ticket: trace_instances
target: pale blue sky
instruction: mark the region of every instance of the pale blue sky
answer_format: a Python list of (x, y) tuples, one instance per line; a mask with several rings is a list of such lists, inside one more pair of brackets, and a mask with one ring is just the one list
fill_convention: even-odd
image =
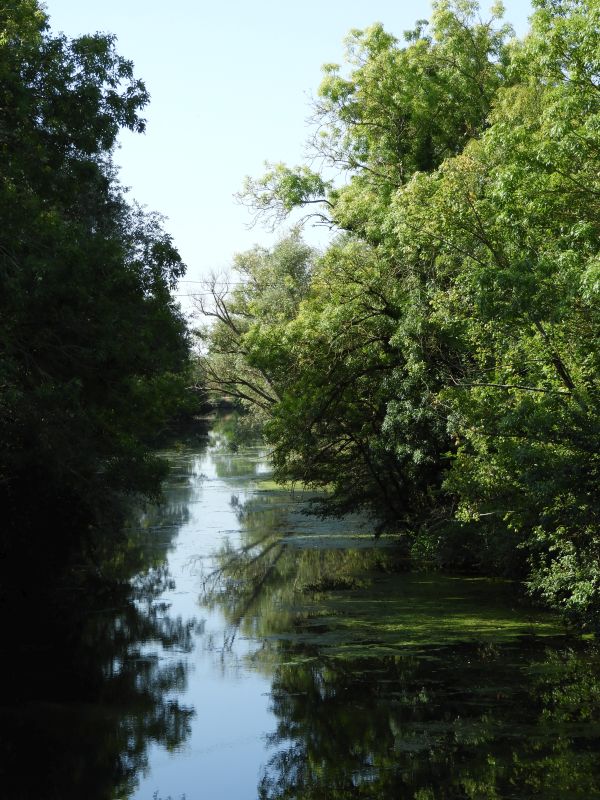
[[(398, 37), (418, 19), (430, 17), (430, 0), (328, 0), (306, 0), (290, 3), (279, 0), (222, 0), (216, 3), (190, 0), (102, 0), (45, 0), (52, 27), (70, 36), (97, 31), (116, 33), (119, 53), (135, 62), (136, 75), (145, 81), (151, 94), (151, 105), (146, 109), (147, 131), (143, 136), (124, 134), (117, 158), (123, 183), (131, 187), (131, 197), (168, 217), (167, 226), (188, 266), (188, 281), (200, 280), (211, 270), (229, 266), (234, 253), (258, 243), (270, 244), (274, 237), (258, 227), (248, 231), (249, 213), (235, 203), (232, 195), (239, 190), (245, 174), (259, 175), (265, 160), (299, 163), (309, 131), (305, 121), (310, 112), (310, 98), (319, 85), (321, 63), (342, 61), (342, 40), (348, 30), (378, 21)], [(526, 30), (530, 4), (528, 0), (506, 0), (507, 18), (521, 36)], [(193, 291), (194, 285), (188, 282), (179, 291)], [(481, 2), (484, 12), (492, 4)]]

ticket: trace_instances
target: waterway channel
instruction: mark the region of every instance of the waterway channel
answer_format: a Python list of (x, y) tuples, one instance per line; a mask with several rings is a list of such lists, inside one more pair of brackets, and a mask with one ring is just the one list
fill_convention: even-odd
[[(129, 529), (129, 544), (118, 558), (139, 563), (127, 593), (82, 604), (76, 633), (66, 635), (61, 657), (47, 647), (30, 646), (37, 689), (23, 703), (4, 705), (0, 796), (11, 800), (83, 798), (91, 800), (342, 800), (349, 798), (431, 800), (451, 798), (600, 798), (600, 659), (596, 643), (566, 633), (551, 616), (531, 611), (507, 582), (422, 572), (406, 573), (391, 538), (374, 539), (370, 521), (357, 517), (330, 522), (306, 515), (308, 495), (272, 484), (265, 453), (259, 446), (230, 451), (224, 438), (214, 435), (205, 446), (181, 447), (167, 453), (173, 469), (165, 485), (165, 504), (144, 509)], [(28, 758), (42, 775), (16, 774), (7, 762), (24, 765)]]

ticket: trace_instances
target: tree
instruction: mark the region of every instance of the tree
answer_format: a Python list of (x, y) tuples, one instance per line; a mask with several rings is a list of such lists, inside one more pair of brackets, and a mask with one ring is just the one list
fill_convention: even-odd
[(185, 268), (169, 236), (162, 230), (160, 218), (127, 203), (111, 159), (120, 127), (142, 132), (145, 124), (139, 113), (149, 98), (143, 83), (134, 77), (132, 64), (116, 54), (114, 37), (96, 34), (71, 40), (51, 34), (45, 14), (37, 2), (12, 0), (0, 11), (0, 218), (0, 314), (2, 321), (0, 384), (0, 494), (8, 521), (7, 542), (17, 532), (34, 529), (51, 513), (69, 514), (64, 530), (81, 531), (90, 521), (98, 523), (100, 510), (114, 491), (155, 491), (162, 469), (146, 448), (148, 441), (182, 400), (189, 346), (185, 322), (170, 293)]
[(299, 306), (308, 291), (315, 255), (314, 251), (303, 243), (297, 232), (279, 241), (271, 251), (258, 247), (236, 257), (232, 276), (215, 276), (207, 282), (205, 295), (197, 300), (199, 316), (212, 320), (214, 325), (196, 330), (207, 354), (200, 359), (201, 380), (209, 390), (234, 398), (264, 421), (279, 400), (293, 365), (283, 343), (279, 339), (283, 326), (297, 315)]
[[(505, 40), (510, 30), (496, 24), (501, 12), (496, 8), (489, 23), (477, 22), (475, 3), (437, 3), (429, 35), (423, 22), (407, 35), (404, 47), (379, 24), (364, 31), (352, 31), (347, 40), (348, 77), (335, 65), (326, 65), (315, 110), (318, 129), (313, 140), (314, 151), (325, 163), (348, 174), (348, 181), (340, 188), (304, 166), (295, 170), (276, 164), (259, 180), (247, 180), (241, 197), (256, 213), (280, 221), (295, 207), (303, 207), (320, 221), (347, 232), (315, 267), (309, 295), (299, 308), (297, 318), (276, 331), (277, 356), (285, 365), (286, 384), (270, 404), (266, 435), (274, 446), (274, 463), (279, 476), (333, 489), (322, 510), (341, 511), (365, 505), (405, 529), (424, 523), (442, 496), (443, 455), (449, 448), (444, 419), (434, 401), (439, 379), (438, 353), (446, 346), (433, 340), (434, 327), (423, 337), (422, 317), (414, 312), (420, 290), (413, 279), (421, 256), (415, 252), (413, 264), (403, 263), (389, 238), (390, 200), (418, 170), (432, 170), (484, 129), (495, 90), (502, 81), (506, 65)], [(257, 324), (254, 363), (268, 370), (273, 351)], [(238, 366), (226, 359), (234, 374)], [(395, 423), (389, 412), (393, 404)]]
[(341, 233), (312, 270), (310, 286), (294, 317), (267, 331), (255, 322), (253, 365), (268, 368), (275, 351), (285, 377), (270, 408), (265, 434), (274, 448), (275, 474), (331, 490), (321, 508), (337, 514), (360, 506), (372, 509), (386, 525), (405, 531), (413, 555), (465, 567), (523, 578), (532, 593), (578, 622), (597, 628), (600, 617), (598, 489), (600, 429), (598, 155), (600, 60), (600, 6), (596, 0), (537, 0), (530, 34), (522, 41), (508, 41), (509, 29), (498, 23), (502, 8), (495, 7), (490, 23), (480, 22), (475, 2), (436, 2), (430, 27), (419, 22), (403, 47), (379, 25), (349, 35), (349, 71), (327, 65), (318, 101), (315, 147), (327, 164), (346, 172), (345, 182), (325, 181), (316, 173), (277, 166), (262, 179), (246, 183), (246, 198), (256, 211), (282, 217), (294, 205), (313, 210)]
[(379, 245), (384, 234), (386, 209), (392, 195), (417, 171), (433, 171), (444, 159), (460, 152), (463, 146), (485, 128), (495, 91), (505, 78), (508, 55), (506, 41), (511, 32), (509, 25), (497, 25), (503, 12), (501, 4), (494, 6), (490, 20), (484, 23), (477, 17), (478, 5), (470, 0), (436, 2), (430, 25), (422, 20), (406, 34), (404, 46), (378, 23), (364, 30), (352, 30), (346, 39), (347, 75), (338, 64), (326, 64), (314, 109), (315, 133), (310, 142), (313, 159), (348, 177), (341, 188), (304, 165), (294, 169), (281, 164), (271, 165), (265, 175), (257, 179), (247, 178), (239, 198), (258, 215), (281, 223), (293, 208), (315, 209), (320, 219)]
[[(597, 343), (600, 332), (590, 279), (597, 256), (596, 201), (597, 151), (597, 100), (594, 85), (594, 4), (562, 4), (557, 6), (541, 3), (530, 36), (513, 51), (513, 83), (499, 89), (488, 129), (458, 156), (447, 160), (431, 176), (417, 175), (392, 201), (397, 253), (419, 252), (430, 271), (424, 286), (428, 324), (438, 329), (437, 341), (453, 339), (452, 358), (447, 359), (438, 398), (457, 452), (443, 487), (457, 499), (458, 537), (480, 564), (489, 563), (512, 574), (523, 574), (533, 592), (577, 621), (598, 624), (597, 457), (599, 424)], [(590, 51), (583, 56), (590, 74), (583, 78), (573, 43), (583, 36)], [(548, 48), (553, 48), (560, 30), (560, 45), (548, 63)]]

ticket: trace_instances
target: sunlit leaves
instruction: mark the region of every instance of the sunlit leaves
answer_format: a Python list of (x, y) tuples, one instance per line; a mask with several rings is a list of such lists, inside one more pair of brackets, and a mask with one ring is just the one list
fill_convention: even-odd
[(282, 212), (325, 200), (327, 221), (347, 233), (330, 247), (312, 272), (310, 288), (294, 316), (270, 330), (276, 349), (257, 337), (255, 353), (287, 366), (285, 388), (271, 410), (270, 435), (279, 474), (330, 488), (330, 510), (369, 505), (398, 529), (410, 529), (413, 551), (449, 562), (526, 577), (537, 595), (582, 622), (600, 617), (600, 589), (595, 572), (600, 428), (600, 316), (598, 311), (600, 188), (599, 6), (597, 0), (537, 0), (530, 35), (517, 42), (502, 21), (500, 3), (483, 22), (475, 1), (435, 2), (430, 24), (420, 21), (402, 44), (379, 24), (348, 34), (346, 65), (327, 64), (315, 107), (314, 155), (340, 172), (340, 180), (326, 183), (306, 167), (293, 171), (280, 165), (261, 180), (268, 202), (246, 193), (256, 210), (272, 202), (275, 177), (287, 193)]

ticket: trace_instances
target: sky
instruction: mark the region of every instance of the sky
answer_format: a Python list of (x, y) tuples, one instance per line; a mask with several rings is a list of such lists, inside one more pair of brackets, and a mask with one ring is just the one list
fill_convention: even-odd
[[(379, 21), (398, 38), (418, 20), (430, 17), (430, 0), (304, 0), (295, 3), (284, 0), (170, 0), (101, 0), (45, 0), (52, 30), (71, 37), (97, 31), (116, 34), (118, 53), (134, 62), (136, 76), (144, 79), (152, 99), (144, 114), (148, 126), (144, 135), (123, 132), (116, 158), (123, 184), (130, 187), (130, 197), (167, 217), (166, 226), (189, 269), (179, 289), (183, 310), (190, 311), (191, 303), (183, 296), (201, 290), (196, 282), (231, 265), (233, 255), (257, 244), (270, 246), (283, 230), (273, 234), (259, 227), (249, 228), (250, 213), (233, 200), (246, 175), (259, 176), (264, 170), (264, 161), (298, 164), (303, 160), (310, 129), (311, 98), (317, 93), (323, 63), (343, 62), (343, 39), (347, 32)], [(530, 0), (505, 0), (506, 18), (521, 36), (527, 31)], [(325, 243), (323, 229), (307, 230), (307, 237), (314, 246)], [(482, 15), (485, 19), (492, 0), (482, 0)]]

